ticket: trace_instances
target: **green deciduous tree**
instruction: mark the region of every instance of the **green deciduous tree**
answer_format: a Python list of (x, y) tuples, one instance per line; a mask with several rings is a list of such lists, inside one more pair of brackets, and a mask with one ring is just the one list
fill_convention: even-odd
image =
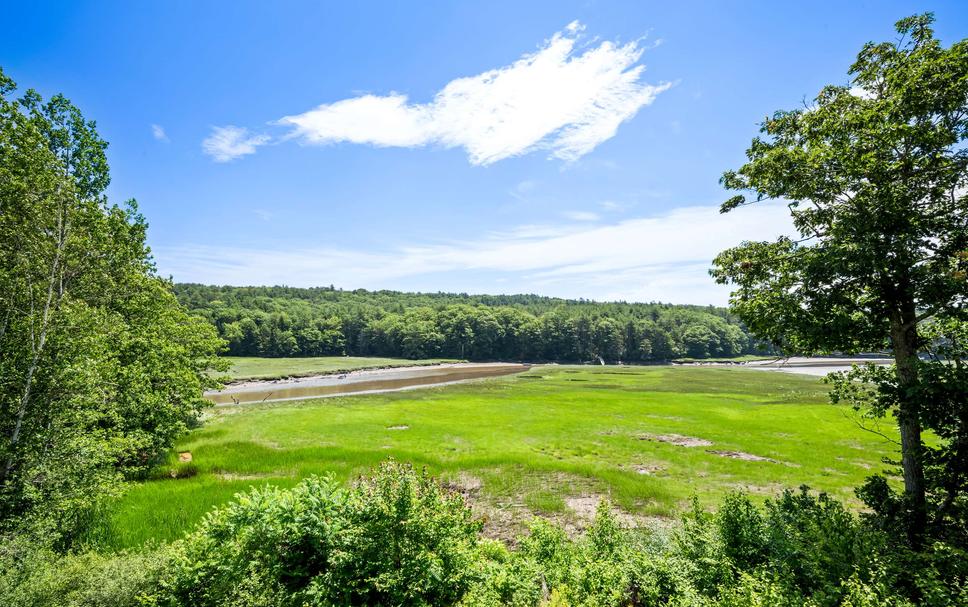
[[(729, 189), (754, 192), (754, 201), (786, 199), (801, 239), (781, 238), (774, 242), (749, 242), (718, 255), (712, 273), (720, 283), (733, 283), (732, 307), (754, 333), (797, 353), (892, 349), (898, 395), (891, 409), (899, 425), (910, 540), (919, 544), (927, 522), (924, 449), (921, 436), (925, 412), (918, 394), (923, 379), (919, 357), (927, 345), (920, 327), (930, 320), (964, 315), (968, 288), (968, 196), (968, 151), (964, 148), (968, 127), (968, 40), (945, 47), (933, 36), (931, 14), (899, 20), (897, 41), (865, 45), (850, 69), (852, 86), (827, 86), (808, 108), (778, 112), (766, 120), (747, 152), (748, 162), (739, 169), (725, 173), (722, 182)], [(723, 204), (723, 213), (748, 203), (741, 194)]]
[[(530, 295), (497, 296), (442, 293), (412, 293), (319, 288), (207, 286), (195, 284), (175, 284), (175, 291), (182, 303), (214, 325), (228, 344), (228, 354), (243, 356), (313, 356), (346, 354), (352, 356), (404, 356), (403, 338), (406, 334), (408, 356), (424, 351), (444, 357), (474, 360), (512, 359), (523, 360), (594, 361), (598, 355), (607, 361), (641, 362), (674, 358), (687, 352), (682, 340), (688, 327), (700, 325), (713, 334), (703, 351), (714, 357), (763, 352), (736, 319), (721, 308), (660, 304), (568, 300)], [(415, 332), (404, 326), (412, 319), (423, 325)], [(405, 317), (408, 310), (424, 309), (417, 317)], [(421, 334), (429, 340), (421, 345)]]
[(50, 532), (52, 538), (68, 542), (98, 498), (113, 491), (124, 477), (144, 470), (192, 421), (202, 403), (202, 388), (211, 384), (205, 373), (221, 343), (210, 326), (180, 309), (169, 284), (156, 276), (145, 242), (146, 225), (133, 202), (123, 208), (108, 203), (103, 193), (109, 181), (104, 141), (99, 138), (94, 125), (61, 95), (44, 102), (32, 90), (13, 100), (14, 83), (0, 71), (0, 532), (21, 530), (26, 524)]

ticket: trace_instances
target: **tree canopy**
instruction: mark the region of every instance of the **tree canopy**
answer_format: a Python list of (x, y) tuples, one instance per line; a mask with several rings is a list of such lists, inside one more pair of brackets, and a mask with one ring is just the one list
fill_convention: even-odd
[[(794, 352), (848, 352), (892, 348), (896, 363), (892, 371), (896, 388), (892, 406), (879, 409), (895, 414), (900, 428), (908, 526), (912, 541), (918, 542), (927, 523), (923, 427), (940, 428), (925, 388), (947, 363), (921, 360), (933, 344), (922, 334), (925, 323), (965, 320), (968, 297), (968, 149), (968, 41), (962, 40), (946, 48), (934, 37), (930, 13), (899, 20), (896, 41), (866, 44), (850, 69), (851, 85), (826, 86), (808, 107), (778, 112), (767, 118), (747, 151), (748, 163), (723, 175), (722, 182), (728, 189), (753, 192), (752, 201), (740, 193), (723, 204), (723, 213), (754, 202), (779, 199), (787, 202), (800, 239), (780, 238), (773, 242), (746, 242), (717, 256), (712, 273), (719, 282), (735, 285), (731, 307), (757, 335)], [(948, 414), (965, 419), (966, 383), (960, 383), (961, 404)]]
[(0, 71), (0, 532), (36, 528), (57, 540), (68, 542), (100, 497), (116, 490), (122, 479), (145, 470), (192, 423), (202, 403), (202, 389), (212, 383), (205, 372), (222, 344), (210, 327), (181, 310), (167, 282), (156, 276), (145, 242), (146, 223), (132, 200), (124, 206), (110, 205), (103, 192), (110, 181), (104, 143), (94, 127), (66, 98), (58, 95), (45, 102), (32, 90), (14, 99), (15, 84)]
[(498, 296), (437, 293), (430, 294), (356, 290), (345, 291), (332, 288), (236, 287), (177, 284), (175, 290), (184, 306), (209, 320), (228, 343), (228, 352), (233, 355), (264, 356), (320, 356), (325, 355), (394, 356), (421, 358), (441, 356), (473, 360), (526, 360), (646, 362), (684, 357), (728, 357), (769, 350), (769, 346), (754, 341), (739, 320), (721, 308), (659, 304), (604, 303), (524, 295)]

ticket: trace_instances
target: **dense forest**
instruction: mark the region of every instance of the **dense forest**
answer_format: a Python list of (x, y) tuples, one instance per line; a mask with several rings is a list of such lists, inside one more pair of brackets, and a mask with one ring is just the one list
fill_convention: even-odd
[(739, 321), (722, 308), (648, 303), (604, 303), (526, 295), (476, 295), (437, 293), (430, 294), (364, 290), (344, 291), (336, 288), (240, 287), (175, 284), (175, 291), (183, 306), (211, 322), (228, 345), (228, 355), (271, 357), (345, 355), (420, 358), (439, 356), (473, 360), (522, 360), (647, 362), (682, 357), (725, 357), (768, 351), (768, 346), (757, 342)]

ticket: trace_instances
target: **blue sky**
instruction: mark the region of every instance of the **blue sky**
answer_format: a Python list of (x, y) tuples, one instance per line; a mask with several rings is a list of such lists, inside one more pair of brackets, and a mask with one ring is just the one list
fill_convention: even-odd
[(7, 3), (0, 64), (21, 86), (69, 96), (111, 142), (112, 200), (136, 198), (150, 224), (149, 237), (160, 272), (179, 281), (486, 293), (533, 293), (584, 298), (724, 304), (728, 293), (705, 274), (716, 251), (748, 238), (771, 238), (790, 229), (782, 205), (766, 205), (719, 216), (714, 209), (727, 195), (717, 183), (723, 170), (738, 166), (760, 120), (775, 109), (797, 107), (827, 83), (848, 84), (846, 70), (864, 41), (892, 39), (895, 20), (926, 9), (937, 13), (937, 32), (946, 44), (968, 36), (968, 2), (549, 2), (323, 2)]

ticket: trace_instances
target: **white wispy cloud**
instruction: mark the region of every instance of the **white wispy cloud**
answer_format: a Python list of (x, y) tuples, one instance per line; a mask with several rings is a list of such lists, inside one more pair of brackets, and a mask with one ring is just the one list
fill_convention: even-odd
[(228, 125), (230, 126), (213, 127), (211, 133), (202, 143), (203, 151), (217, 162), (227, 162), (243, 156), (255, 153), (257, 147), (266, 143), (271, 139), (268, 135), (258, 134), (251, 134), (246, 128)]
[(562, 213), (563, 216), (573, 221), (590, 222), (598, 221), (600, 217), (597, 213), (586, 211), (567, 211)]
[(644, 65), (639, 63), (643, 50), (637, 41), (623, 44), (607, 41), (583, 47), (578, 46), (583, 26), (574, 21), (533, 53), (524, 55), (513, 64), (449, 82), (427, 103), (412, 103), (405, 94), (364, 95), (322, 105), (304, 113), (284, 117), (276, 123), (292, 128), (288, 136), (310, 144), (346, 142), (378, 146), (411, 147), (434, 145), (465, 148), (471, 164), (484, 165), (539, 149), (548, 150), (553, 157), (572, 162), (614, 136), (619, 126), (671, 86), (670, 82), (654, 85), (643, 82)]
[(166, 142), (166, 143), (170, 141), (163, 127), (157, 124), (151, 124), (151, 131), (154, 138), (159, 141)]
[(611, 213), (624, 211), (628, 209), (633, 205), (626, 203), (613, 200), (606, 200), (599, 202), (599, 206), (604, 210)]
[(531, 194), (537, 187), (538, 183), (534, 180), (527, 179), (520, 181), (507, 193), (513, 198), (521, 202), (526, 202)]
[(212, 246), (154, 247), (161, 270), (178, 280), (219, 284), (315, 286), (332, 283), (347, 288), (447, 289), (474, 292), (538, 292), (542, 294), (610, 300), (653, 301), (705, 304), (724, 304), (729, 290), (714, 283), (707, 273), (714, 255), (745, 240), (760, 240), (794, 232), (784, 204), (762, 204), (722, 216), (716, 206), (683, 207), (655, 217), (642, 217), (605, 225), (527, 226), (505, 232), (484, 234), (475, 242), (414, 244), (393, 250), (370, 252), (337, 247), (292, 249), (256, 249)]

